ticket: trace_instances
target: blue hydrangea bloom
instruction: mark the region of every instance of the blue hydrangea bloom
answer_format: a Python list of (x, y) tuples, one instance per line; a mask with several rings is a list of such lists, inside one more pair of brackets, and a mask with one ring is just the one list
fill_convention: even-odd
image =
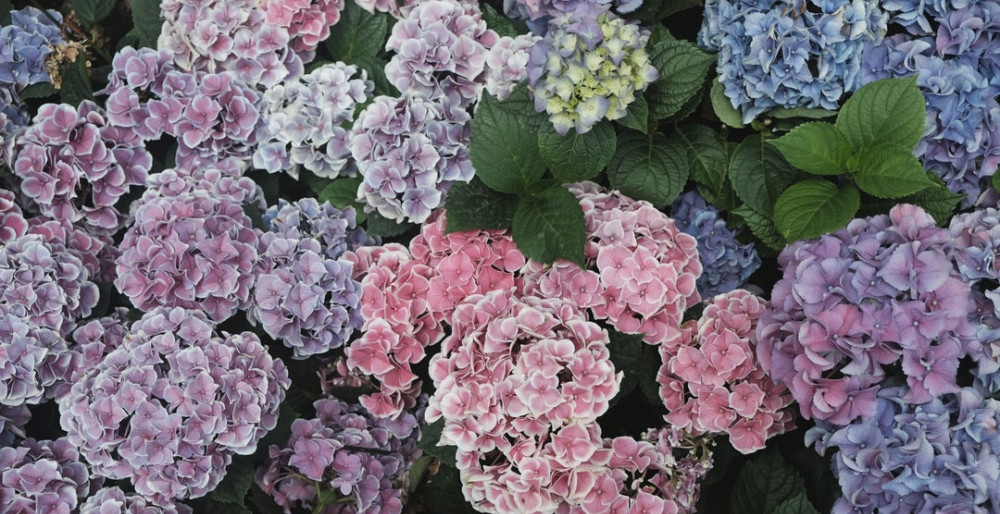
[(51, 46), (63, 43), (59, 25), (62, 21), (61, 13), (53, 10), (44, 12), (32, 7), (28, 7), (21, 10), (11, 12), (12, 20), (11, 25), (0, 27), (0, 87), (9, 87), (18, 90), (32, 84), (49, 81), (49, 77), (44, 65), (44, 61), (51, 51)]

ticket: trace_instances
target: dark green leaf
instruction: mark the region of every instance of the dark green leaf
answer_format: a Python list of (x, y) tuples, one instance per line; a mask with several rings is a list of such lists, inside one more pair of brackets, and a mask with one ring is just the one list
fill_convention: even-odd
[(0, 26), (7, 26), (11, 24), (12, 20), (11, 16), (11, 12), (14, 8), (10, 0), (0, 0)]
[(666, 208), (682, 191), (687, 180), (689, 171), (687, 152), (679, 138), (668, 139), (660, 133), (654, 133), (649, 136), (627, 131), (620, 137), (617, 151), (608, 167), (608, 178), (611, 186), (636, 199), (649, 201), (659, 208)]
[(838, 128), (831, 124), (823, 122), (808, 122), (798, 126), (780, 138), (768, 142), (779, 149), (789, 163), (798, 168), (807, 172), (820, 175), (839, 175), (847, 172), (847, 162), (852, 155), (852, 148), (850, 140)]
[(523, 129), (527, 129), (530, 133), (535, 134), (543, 124), (549, 124), (547, 117), (544, 113), (537, 112), (534, 107), (534, 102), (526, 84), (518, 84), (511, 93), (510, 96), (498, 104), (501, 109), (514, 116)]
[(258, 514), (283, 514), (283, 509), (275, 503), (272, 497), (266, 493), (256, 484), (254, 484), (251, 489), (250, 503), (255, 507)]
[(227, 467), (225, 476), (216, 488), (205, 497), (216, 502), (243, 505), (246, 496), (250, 489), (255, 471), (253, 456), (235, 455), (232, 460), (231, 464)]
[(624, 334), (614, 329), (609, 330), (610, 342), (608, 346), (611, 360), (616, 370), (625, 372), (619, 391), (611, 401), (612, 406), (633, 391), (638, 385), (638, 374), (635, 372), (639, 367), (643, 359), (643, 349), (644, 343), (642, 334)]
[(675, 115), (683, 109), (694, 96), (698, 94), (703, 86), (707, 72), (715, 60), (715, 56), (700, 49), (692, 43), (682, 40), (664, 40), (653, 46), (650, 52), (650, 60), (659, 72), (660, 78), (651, 84), (646, 94), (652, 119), (659, 120)]
[(911, 203), (921, 207), (937, 221), (939, 225), (944, 225), (949, 222), (954, 212), (955, 207), (964, 199), (966, 195), (952, 192), (944, 184), (934, 183), (936, 184), (899, 201), (902, 202)]
[(447, 222), (447, 233), (479, 229), (510, 229), (517, 204), (517, 197), (492, 190), (476, 177), (470, 183), (456, 182), (448, 192), (446, 200)]
[(437, 459), (430, 455), (423, 455), (416, 460), (408, 473), (408, 478), (409, 486), (407, 492), (412, 495), (425, 480), (428, 475), (431, 464)]
[(628, 14), (627, 18), (647, 21), (658, 22), (671, 15), (687, 9), (699, 6), (701, 3), (697, 0), (664, 0), (660, 1), (646, 1), (635, 11)]
[(542, 263), (551, 263), (559, 259), (564, 259), (585, 267), (584, 256), (584, 247), (586, 236), (583, 212), (576, 197), (566, 189), (557, 186), (546, 189), (534, 195), (520, 198), (512, 223), (513, 238), (519, 250), (527, 257)]
[(798, 474), (803, 478), (809, 500), (816, 509), (821, 512), (831, 512), (834, 502), (843, 494), (836, 476), (832, 471), (829, 458), (819, 455), (811, 448), (799, 446), (792, 451), (781, 454), (787, 461), (794, 466)]
[(405, 233), (416, 226), (412, 223), (408, 222), (398, 222), (384, 217), (376, 211), (367, 212), (366, 227), (367, 234), (383, 237), (393, 237), (401, 235)]
[(649, 111), (648, 104), (645, 99), (641, 94), (637, 94), (635, 100), (628, 106), (626, 114), (623, 118), (616, 120), (622, 126), (636, 130), (644, 134), (648, 133), (648, 127)]
[(733, 106), (729, 98), (725, 96), (723, 84), (714, 79), (710, 91), (710, 98), (713, 110), (722, 123), (731, 127), (738, 128), (743, 128), (745, 125), (742, 114)]
[(438, 446), (445, 423), (444, 419), (438, 419), (438, 420), (425, 426), (422, 431), (421, 438), (417, 444), (417, 448), (422, 450), (426, 454), (434, 456), (438, 459), (445, 465), (453, 468), (456, 464), (456, 447), (451, 445)]
[(78, 17), (85, 25), (89, 27), (104, 19), (111, 13), (115, 5), (115, 0), (69, 0)]
[(477, 514), (476, 510), (466, 501), (462, 492), (462, 482), (459, 472), (451, 466), (441, 466), (436, 474), (429, 476), (423, 488), (420, 498), (424, 508), (423, 512), (449, 514)]
[(706, 88), (700, 88), (676, 113), (661, 120), (661, 123), (676, 123), (684, 120), (694, 113), (701, 104), (704, 98)]
[(536, 137), (521, 126), (514, 115), (499, 107), (500, 103), (488, 95), (482, 95), (471, 123), (471, 133), (469, 149), (470, 157), (477, 176), (490, 187), (500, 192), (512, 194), (528, 190), (530, 186), (542, 178), (545, 172), (545, 166), (540, 156)]
[(691, 168), (691, 178), (697, 183), (706, 187), (716, 197), (722, 194), (728, 174), (729, 158), (726, 152), (725, 143), (716, 132), (702, 125), (693, 124), (679, 126), (676, 131), (678, 139), (686, 149)]
[(775, 147), (765, 144), (765, 140), (760, 135), (750, 135), (736, 149), (730, 158), (729, 175), (734, 190), (739, 198), (752, 209), (768, 217), (773, 216), (775, 202), (784, 189), (805, 175), (789, 164)]
[(751, 232), (766, 246), (772, 250), (779, 251), (784, 248), (787, 242), (775, 226), (773, 221), (762, 214), (745, 205), (732, 210), (732, 213), (741, 217), (746, 223)]
[(493, 30), (500, 36), (517, 37), (519, 34), (510, 18), (497, 12), (493, 6), (487, 3), (481, 3), (482, 9), (482, 17), (488, 28)]
[(331, 56), (336, 60), (351, 64), (357, 64), (362, 57), (375, 57), (382, 51), (389, 36), (390, 21), (391, 17), (385, 13), (377, 12), (373, 14), (367, 12), (354, 2), (346, 2), (341, 13), (341, 17), (337, 24), (332, 27), (330, 36), (326, 41), (327, 48)]
[(810, 502), (805, 492), (801, 491), (780, 503), (774, 510), (774, 514), (820, 514)]
[(783, 503), (804, 491), (804, 483), (793, 467), (784, 460), (776, 449), (770, 448), (757, 454), (747, 462), (741, 470), (735, 482), (730, 507), (733, 514), (755, 514), (772, 513)]
[(825, 119), (837, 115), (837, 111), (835, 111), (819, 108), (809, 108), (801, 107), (783, 108), (779, 107), (767, 112), (767, 116), (776, 119), (793, 119), (797, 118), (806, 119)]
[(317, 200), (321, 203), (328, 201), (335, 207), (339, 209), (343, 209), (347, 207), (354, 207), (356, 215), (356, 222), (359, 224), (364, 222), (367, 217), (362, 205), (357, 201), (357, 192), (363, 180), (359, 177), (339, 177), (331, 182), (318, 193)]
[(539, 129), (538, 136), (539, 151), (542, 159), (556, 178), (563, 183), (578, 182), (595, 178), (608, 164), (615, 153), (617, 142), (616, 134), (610, 122), (602, 121), (584, 134), (578, 134), (575, 130), (571, 130), (564, 136), (557, 133), (551, 124), (545, 124)]
[(58, 92), (50, 82), (39, 82), (41, 83), (32, 84), (23, 89), (19, 94), (19, 95), (22, 100), (26, 100), (38, 98), (46, 98), (54, 95)]
[[(312, 172), (304, 168), (299, 170), (299, 180), (308, 186), (310, 190), (319, 195), (326, 187), (332, 183), (333, 179), (326, 178), (317, 176)], [(360, 177), (356, 180), (360, 181)]]
[(389, 81), (385, 74), (384, 69), (386, 62), (383, 58), (376, 56), (361, 56), (357, 58), (357, 65), (367, 73), (367, 78), (375, 84), (373, 95), (382, 95), (396, 97), (400, 96), (398, 89)]
[(59, 90), (61, 102), (74, 106), (78, 106), (83, 100), (94, 100), (90, 71), (85, 57), (81, 55), (74, 62), (66, 64), (61, 71), (62, 78), (61, 82), (61, 86)]
[(195, 511), (202, 512), (210, 512), (214, 514), (252, 514), (252, 511), (242, 504), (220, 502), (206, 497), (204, 500), (196, 500)]
[(841, 189), (829, 181), (816, 179), (796, 183), (788, 187), (777, 200), (774, 209), (774, 219), (775, 225), (784, 237), (790, 242), (819, 236), (836, 230), (846, 225), (855, 215), (860, 205), (860, 196), (858, 190), (852, 185), (848, 185)]
[(863, 149), (858, 158), (858, 170), (851, 176), (861, 190), (879, 198), (898, 198), (913, 194), (934, 184), (910, 149), (897, 145), (881, 145)]
[(925, 99), (916, 84), (916, 76), (908, 78), (894, 78), (879, 80), (865, 85), (850, 97), (843, 106), (836, 120), (836, 126), (849, 137), (855, 151), (868, 147), (886, 144), (902, 146), (912, 150), (922, 137), (925, 121)]
[(135, 28), (139, 31), (140, 39), (142, 47), (157, 48), (157, 43), (162, 27), (164, 21), (161, 15), (160, 4), (161, 0), (132, 0), (131, 5), (132, 17)]

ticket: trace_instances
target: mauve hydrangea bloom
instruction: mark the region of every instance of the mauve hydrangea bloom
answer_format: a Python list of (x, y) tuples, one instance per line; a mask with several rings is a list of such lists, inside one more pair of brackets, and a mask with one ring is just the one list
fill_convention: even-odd
[(120, 245), (122, 253), (116, 262), (117, 270), (116, 287), (141, 310), (149, 310), (156, 306), (180, 307), (205, 311), (213, 320), (222, 321), (249, 305), (254, 276), (252, 272), (257, 264), (259, 231), (255, 229), (240, 200), (240, 196), (250, 194), (241, 184), (250, 179), (243, 177), (227, 182), (223, 173), (216, 173), (220, 180), (216, 185), (230, 184), (237, 187), (229, 194), (219, 194), (219, 187), (212, 188), (196, 180), (186, 180), (184, 171), (168, 171), (155, 175), (156, 180), (141, 198), (134, 203), (129, 227)]
[(13, 171), (20, 180), (19, 189), (30, 201), (29, 207), (51, 218), (82, 224), (95, 233), (110, 234), (118, 230), (124, 217), (115, 207), (119, 199), (128, 192), (130, 186), (144, 184), (153, 159), (134, 132), (111, 126), (104, 111), (91, 101), (83, 101), (78, 108), (63, 104), (46, 104), (40, 107), (32, 123), (17, 139), (13, 155)]
[(703, 23), (698, 39), (702, 47), (718, 53), (717, 71), (726, 96), (741, 113), (746, 124), (761, 114), (777, 107), (788, 108), (800, 107), (838, 109), (841, 98), (862, 86), (860, 74), (863, 48), (869, 44), (878, 44), (886, 33), (888, 16), (875, 0), (795, 0), (791, 1), (707, 0), (705, 6)]
[(351, 154), (364, 178), (358, 192), (358, 200), (366, 204), (366, 211), (376, 210), (386, 218), (398, 221), (409, 220), (418, 224), (427, 220), (433, 210), (444, 203), (444, 197), (451, 184), (458, 181), (469, 182), (474, 174), (467, 148), (470, 134), (469, 115), (466, 111), (450, 107), (418, 97), (405, 95), (399, 99), (380, 95), (356, 119), (349, 136)]
[(753, 243), (742, 244), (736, 239), (737, 233), (727, 227), (725, 220), (720, 217), (718, 209), (708, 204), (695, 189), (680, 196), (671, 207), (671, 217), (679, 230), (695, 237), (698, 242), (698, 253), (703, 269), (702, 275), (698, 278), (697, 287), (702, 297), (708, 298), (741, 287), (761, 265), (761, 261), (754, 248)]
[(585, 216), (587, 238), (585, 253), (588, 270), (567, 261), (558, 261), (549, 267), (531, 261), (525, 271), (525, 293), (547, 297), (564, 298), (592, 311), (594, 318), (607, 320), (617, 330), (624, 333), (643, 333), (646, 343), (657, 344), (674, 341), (681, 336), (680, 326), (685, 311), (701, 300), (695, 283), (702, 271), (695, 238), (678, 230), (673, 221), (648, 202), (633, 200), (616, 191), (604, 192), (596, 183), (585, 182), (568, 186), (579, 200)]
[(69, 376), (68, 383), (61, 386), (68, 388), (92, 368), (97, 367), (107, 354), (119, 347), (128, 331), (128, 309), (124, 307), (118, 307), (109, 315), (79, 325), (72, 333), (74, 360), (73, 367)]
[(528, 75), (527, 66), (530, 48), (539, 41), (541, 37), (525, 34), (512, 38), (508, 36), (500, 37), (490, 49), (487, 55), (485, 64), (486, 70), (486, 78), (485, 87), (488, 93), (499, 100), (507, 99), (515, 87), (526, 80)]
[(11, 447), (16, 439), (26, 439), (24, 428), (32, 416), (26, 404), (21, 404), (16, 406), (0, 405), (0, 447)]
[[(289, 37), (289, 45), (305, 63), (311, 62), (315, 56), (315, 50), (319, 44), (330, 36), (331, 27), (339, 21), (345, 0), (260, 0), (260, 9), (264, 14), (264, 20), (268, 23), (287, 30)], [(239, 34), (235, 37), (239, 40)]]
[(28, 229), (28, 223), (24, 216), (20, 207), (17, 203), (13, 192), (0, 188), (0, 243), (8, 243), (25, 234)]
[(450, 320), (452, 332), (442, 343), (442, 351), (431, 359), (429, 373), (436, 387), (427, 409), (427, 421), (445, 420), (440, 443), (456, 446), (464, 494), (477, 510), (488, 512), (527, 512), (554, 511), (559, 505), (579, 502), (603, 470), (591, 464), (591, 458), (603, 445), (596, 419), (608, 409), (610, 399), (618, 392), (623, 373), (616, 372), (609, 355), (607, 331), (586, 319), (586, 314), (570, 300), (517, 297), (512, 290), (497, 290), (481, 295), (473, 295), (457, 306)]
[(669, 412), (665, 418), (670, 425), (694, 434), (719, 433), (727, 434), (733, 447), (744, 454), (763, 449), (768, 438), (785, 432), (794, 427), (794, 413), (789, 409), (793, 400), (786, 386), (775, 384), (759, 365), (755, 353), (754, 332), (767, 303), (746, 290), (735, 290), (709, 299), (697, 325), (683, 328), (686, 337), (677, 346), (661, 345), (660, 352), (663, 363), (657, 375), (661, 399)]
[(260, 143), (253, 156), (254, 166), (272, 173), (284, 170), (297, 179), (300, 166), (321, 177), (335, 178), (342, 173), (352, 176), (356, 173), (349, 159), (351, 155), (348, 146), (348, 129), (341, 125), (353, 121), (356, 106), (363, 104), (372, 93), (374, 86), (363, 70), (357, 78), (352, 78), (358, 71), (355, 66), (339, 62), (325, 64), (297, 80), (284, 82), (269, 89), (264, 93)]
[[(353, 0), (359, 6), (370, 13), (380, 12), (387, 13), (397, 19), (402, 19), (417, 5), (426, 0)], [(463, 2), (467, 10), (478, 12), (478, 5), (474, 2)]]
[(609, 12), (604, 8), (588, 2), (582, 2), (575, 10), (552, 18), (547, 35), (531, 47), (529, 60), (527, 64), (529, 87), (534, 96), (535, 109), (539, 112), (547, 112), (556, 131), (564, 136), (572, 127), (579, 133), (585, 133), (602, 119), (615, 120), (626, 116), (628, 105), (635, 101), (635, 91), (645, 91), (647, 86), (658, 78), (658, 72), (650, 62), (644, 48), (649, 37), (649, 33)]
[(317, 417), (313, 419), (297, 419), (291, 425), (291, 436), (284, 447), (269, 446), (269, 464), (258, 469), (255, 478), (256, 483), (289, 514), (296, 508), (327, 514), (373, 512), (399, 514), (403, 509), (401, 484), (421, 451), (415, 448), (421, 433), (419, 420), (424, 410), (405, 412), (393, 419), (375, 417), (358, 404), (350, 404), (335, 397), (328, 397), (313, 402)]
[(364, 246), (378, 245), (378, 239), (367, 234), (365, 230), (356, 224), (356, 213), (353, 207), (338, 209), (327, 202), (321, 204), (313, 198), (304, 198), (292, 203), (280, 199), (277, 206), (270, 207), (265, 215), (265, 222), (269, 230), (287, 238), (300, 239), (312, 238), (318, 240), (326, 257), (332, 259), (339, 259), (345, 252), (352, 251)]
[(50, 9), (44, 12), (33, 7), (26, 7), (22, 9), (10, 11), (11, 24), (0, 28), (0, 89), (8, 89), (12, 91), (19, 91), (29, 85), (45, 82), (49, 82), (50, 78), (45, 67), (45, 60), (51, 52), (53, 46), (64, 43), (60, 28), (62, 17), (60, 12)]
[(426, 0), (415, 5), (404, 18), (395, 24), (386, 45), (386, 50), (396, 52), (385, 67), (386, 77), (400, 92), (449, 105), (451, 109), (464, 109), (478, 99), (485, 80), (485, 68), (487, 52), (497, 41), (498, 35), (490, 29), (477, 13), (470, 13), (459, 0)]
[(94, 235), (86, 230), (65, 220), (55, 220), (40, 216), (35, 216), (27, 220), (28, 226), (28, 234), (40, 235), (50, 247), (54, 253), (67, 253), (79, 259), (93, 282), (111, 282), (114, 278), (114, 261), (119, 254), (110, 235)]
[(54, 396), (51, 386), (66, 380), (72, 369), (73, 356), (68, 347), (65, 339), (56, 330), (34, 326), (25, 318), (9, 313), (0, 320), (0, 405), (17, 407), (26, 404), (37, 404)]
[[(618, 14), (628, 14), (642, 6), (643, 0), (504, 0), (504, 11), (510, 16), (516, 18), (526, 18), (530, 20), (547, 20), (547, 17), (552, 17), (571, 12), (578, 9), (585, 9), (589, 7), (582, 7), (582, 4), (590, 4), (597, 6), (609, 7)], [(534, 30), (535, 26), (529, 22), (529, 27)]]
[(876, 395), (889, 367), (900, 365), (909, 387), (907, 401), (921, 404), (941, 395), (957, 392), (956, 375), (960, 358), (974, 347), (975, 333), (966, 316), (975, 310), (970, 297), (970, 288), (953, 265), (954, 241), (947, 230), (936, 227), (933, 219), (918, 207), (902, 203), (885, 215), (851, 221), (846, 228), (820, 238), (796, 242), (784, 250), (777, 259), (784, 273), (772, 291), (770, 306), (761, 317), (757, 329), (757, 353), (761, 366), (776, 382), (789, 387), (804, 417), (843, 426), (857, 418), (869, 418), (876, 413)]
[(39, 441), (29, 437), (17, 445), (0, 447), (0, 510), (6, 513), (32, 514), (53, 513), (68, 513), (74, 511), (81, 501), (102, 484), (103, 478), (91, 478), (86, 465), (79, 461), (79, 453), (66, 438)]
[(842, 428), (821, 423), (807, 433), (807, 442), (814, 442), (819, 453), (834, 448), (833, 468), (844, 494), (834, 505), (833, 513), (878, 512), (954, 512), (982, 514), (996, 512), (1000, 507), (1000, 415), (1000, 402), (972, 388), (965, 388), (933, 398), (927, 403), (914, 403), (905, 399), (910, 395), (905, 385), (882, 388), (878, 393), (874, 415), (863, 417)]
[(284, 363), (269, 356), (257, 336), (249, 332), (217, 335), (208, 317), (200, 311), (161, 307), (147, 313), (133, 324), (120, 345), (74, 383), (70, 393), (59, 399), (62, 428), (90, 465), (94, 474), (118, 480), (129, 479), (137, 492), (158, 505), (170, 506), (174, 499), (198, 497), (213, 489), (222, 479), (233, 454), (252, 454), (261, 437), (276, 426), (278, 407), (290, 383)]
[(178, 504), (163, 506), (159, 506), (149, 502), (140, 495), (133, 493), (126, 493), (117, 487), (103, 487), (95, 492), (80, 505), (79, 514), (191, 514), (193, 509), (183, 504)]

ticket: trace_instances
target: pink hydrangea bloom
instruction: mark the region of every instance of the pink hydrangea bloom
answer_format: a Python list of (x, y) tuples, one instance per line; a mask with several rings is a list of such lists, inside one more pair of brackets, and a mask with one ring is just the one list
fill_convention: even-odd
[(0, 447), (0, 504), (4, 512), (15, 513), (71, 512), (88, 496), (103, 484), (103, 478), (91, 476), (86, 465), (80, 461), (80, 454), (66, 438), (39, 441), (29, 437), (14, 446)]
[(105, 487), (98, 490), (89, 497), (80, 506), (79, 514), (189, 514), (193, 512), (191, 508), (181, 503), (167, 506), (158, 506), (147, 501), (140, 495), (133, 493), (127, 493), (116, 487)]
[(307, 63), (314, 59), (316, 47), (330, 36), (331, 27), (339, 21), (345, 0), (261, 0), (260, 8), (264, 13), (264, 18), (267, 23), (287, 29), (290, 39), (289, 44), (302, 60)]
[(693, 434), (726, 433), (733, 447), (745, 454), (764, 448), (766, 439), (794, 428), (794, 414), (790, 409), (792, 398), (786, 387), (774, 383), (757, 362), (755, 331), (767, 303), (746, 290), (735, 290), (709, 299), (700, 319), (685, 325), (681, 345), (660, 345), (662, 365), (657, 376), (661, 397), (669, 412), (665, 418), (670, 424)]
[(0, 189), (0, 242), (5, 244), (25, 234), (28, 228), (28, 224), (19, 205), (16, 203), (14, 193), (4, 189)]

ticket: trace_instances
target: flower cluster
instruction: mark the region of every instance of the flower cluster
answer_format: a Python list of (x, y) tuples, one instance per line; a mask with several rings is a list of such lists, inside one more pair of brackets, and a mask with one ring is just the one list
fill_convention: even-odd
[[(28, 234), (38, 235), (47, 243), (54, 254), (68, 254), (79, 260), (93, 282), (110, 282), (113, 278), (114, 261), (119, 253), (111, 237), (107, 235), (94, 235), (83, 228), (65, 221), (49, 219), (43, 216), (36, 216), (28, 219)], [(89, 296), (84, 294), (85, 301), (89, 301)]]
[(13, 170), (20, 179), (20, 190), (31, 202), (31, 207), (51, 218), (69, 222), (81, 222), (93, 232), (111, 234), (119, 229), (124, 216), (114, 206), (132, 185), (143, 185), (152, 164), (152, 156), (143, 146), (142, 141), (133, 131), (112, 127), (104, 111), (91, 101), (83, 101), (77, 109), (65, 104), (44, 104), (30, 126), (18, 137), (14, 152)]
[(112, 126), (127, 129), (144, 140), (156, 140), (166, 133), (178, 139), (177, 159), (178, 166), (194, 168), (201, 162), (214, 162), (228, 157), (249, 160), (258, 141), (260, 118), (260, 94), (233, 72), (225, 71), (217, 73), (184, 71), (170, 61), (171, 54), (162, 48), (158, 51), (146, 48), (138, 50), (127, 47), (115, 55), (107, 87), (98, 93), (107, 95), (108, 120)]
[(98, 366), (107, 354), (119, 347), (128, 331), (128, 309), (120, 307), (114, 310), (111, 315), (92, 320), (77, 327), (72, 334), (73, 345), (72, 349), (75, 360), (66, 384), (61, 387), (69, 387), (78, 380), (90, 369)]
[[(536, 25), (530, 21), (544, 20), (581, 9), (587, 9), (591, 6), (584, 4), (589, 4), (606, 8), (609, 7), (619, 14), (627, 14), (633, 12), (643, 4), (643, 0), (512, 0), (504, 3), (505, 11), (509, 16), (516, 18), (524, 18), (529, 20), (529, 28), (535, 31)], [(542, 29), (541, 33), (545, 32), (543, 24)]]
[(334, 397), (317, 400), (314, 404), (317, 417), (313, 419), (296, 419), (291, 425), (291, 436), (284, 447), (269, 446), (269, 464), (256, 470), (255, 482), (289, 513), (294, 507), (327, 514), (370, 512), (400, 513), (403, 507), (400, 484), (421, 452), (415, 446), (421, 435), (420, 420), (424, 411), (405, 412), (393, 419), (376, 418), (358, 404), (350, 404)]
[[(401, 19), (407, 16), (410, 11), (417, 5), (425, 0), (354, 0), (360, 7), (371, 13), (380, 12), (387, 13), (397, 19)], [(470, 2), (464, 2), (469, 9), (476, 8), (474, 3)]]
[[(254, 277), (252, 272), (258, 259), (258, 235), (237, 196), (247, 194), (246, 189), (238, 189), (230, 195), (219, 195), (219, 187), (212, 188), (196, 179), (186, 180), (185, 175), (197, 177), (198, 173), (169, 170), (157, 175), (159, 188), (156, 181), (133, 206), (132, 220), (120, 245), (121, 255), (116, 261), (117, 275), (114, 285), (140, 309), (148, 310), (156, 306), (180, 307), (204, 310), (213, 320), (222, 321), (248, 306)], [(231, 182), (219, 181), (216, 185), (241, 184), (238, 178)]]
[(495, 290), (484, 295), (473, 295), (456, 308), (451, 320), (452, 333), (442, 342), (442, 351), (431, 359), (429, 372), (436, 388), (427, 409), (427, 421), (445, 420), (440, 442), (458, 447), (457, 464), (462, 475), (464, 494), (477, 510), (488, 512), (526, 512), (553, 511), (562, 503), (578, 503), (604, 469), (590, 466), (590, 459), (601, 446), (600, 428), (594, 421), (607, 410), (609, 401), (618, 391), (623, 374), (615, 372), (607, 345), (608, 333), (590, 321), (579, 307), (568, 300), (515, 296), (512, 291)]
[(395, 24), (385, 48), (396, 53), (384, 68), (387, 78), (400, 92), (444, 104), (450, 110), (464, 109), (478, 99), (485, 79), (484, 75), (487, 52), (497, 41), (498, 35), (488, 28), (477, 12), (469, 12), (465, 4), (456, 0), (426, 0), (415, 5), (404, 18)]
[(316, 47), (330, 36), (331, 27), (340, 20), (340, 14), (344, 7), (345, 0), (261, 0), (260, 9), (264, 14), (264, 20), (268, 23), (286, 30), (289, 37), (288, 45), (306, 64), (314, 59)]
[(585, 133), (602, 119), (615, 120), (625, 116), (628, 105), (634, 101), (636, 91), (641, 91), (658, 78), (658, 72), (650, 62), (644, 48), (650, 35), (633, 23), (629, 23), (609, 12), (603, 7), (582, 1), (576, 10), (552, 18), (546, 37), (533, 45), (527, 65), (529, 85), (534, 96), (535, 108), (538, 112), (546, 111), (556, 131), (564, 136), (572, 127), (579, 133)]
[(443, 198), (453, 182), (469, 182), (474, 174), (467, 148), (470, 132), (468, 113), (460, 109), (451, 109), (444, 105), (409, 95), (399, 98), (378, 96), (357, 118), (349, 135), (350, 151), (364, 180), (358, 190), (358, 199), (387, 218), (398, 221), (409, 220), (419, 224), (428, 219), (432, 211), (443, 203)]
[(28, 224), (19, 205), (16, 203), (14, 193), (4, 189), (0, 189), (0, 243), (8, 243), (25, 234), (28, 228)]
[(821, 423), (807, 433), (807, 442), (813, 440), (819, 452), (834, 448), (833, 467), (844, 495), (834, 505), (834, 513), (889, 511), (924, 512), (966, 512), (983, 514), (1000, 509), (1000, 432), (1000, 403), (972, 388), (964, 388), (923, 403), (914, 404), (906, 399), (910, 394), (905, 386), (887, 386), (878, 392), (873, 415), (861, 418), (842, 428)]
[(686, 337), (679, 346), (661, 345), (660, 352), (663, 362), (657, 377), (661, 397), (669, 412), (665, 418), (670, 425), (694, 434), (726, 433), (733, 447), (744, 454), (763, 449), (766, 439), (792, 429), (795, 416), (789, 408), (793, 400), (785, 386), (775, 384), (759, 365), (755, 353), (754, 332), (767, 303), (745, 290), (735, 290), (709, 299), (696, 327), (685, 327)]
[(14, 407), (27, 404), (37, 404), (53, 396), (50, 387), (57, 383), (67, 379), (71, 369), (72, 355), (65, 341), (57, 331), (33, 325), (28, 319), (8, 312), (0, 321), (0, 395), (0, 405)]
[(54, 512), (71, 512), (102, 483), (103, 479), (92, 479), (85, 464), (80, 462), (77, 450), (65, 438), (38, 441), (30, 437), (17, 445), (0, 447), (0, 505), (5, 512), (30, 514)]
[(862, 55), (866, 45), (878, 44), (886, 33), (888, 16), (878, 2), (873, 0), (797, 0), (791, 1), (707, 0), (705, 6), (703, 24), (697, 40), (702, 47), (718, 53), (717, 72), (726, 96), (735, 108), (741, 110), (744, 122), (748, 123), (761, 114), (774, 108), (815, 107), (837, 110), (841, 97), (861, 87)]
[(273, 173), (284, 170), (297, 179), (299, 165), (320, 177), (335, 178), (342, 173), (353, 175), (354, 170), (349, 166), (348, 130), (341, 125), (353, 121), (356, 106), (364, 103), (375, 87), (363, 70), (358, 78), (351, 78), (358, 72), (355, 66), (338, 62), (323, 65), (297, 80), (284, 82), (269, 89), (263, 94), (262, 133), (259, 137), (260, 143), (253, 156), (254, 166)]
[(870, 418), (876, 413), (876, 395), (890, 365), (900, 364), (909, 386), (907, 401), (921, 404), (941, 395), (957, 392), (956, 374), (961, 356), (965, 355), (975, 337), (966, 315), (972, 311), (969, 287), (952, 265), (953, 244), (949, 231), (936, 227), (933, 219), (918, 207), (903, 203), (893, 208), (889, 214), (854, 220), (845, 228), (817, 239), (799, 241), (784, 249), (777, 259), (784, 273), (773, 289), (770, 306), (757, 324), (757, 351), (761, 365), (775, 381), (790, 388), (803, 416), (842, 426), (859, 417)]
[(130, 479), (138, 493), (160, 506), (170, 505), (174, 498), (199, 497), (220, 483), (233, 454), (251, 454), (262, 436), (276, 425), (278, 407), (290, 383), (284, 363), (271, 358), (258, 338), (251, 333), (215, 335), (212, 323), (203, 312), (158, 307), (134, 323), (120, 345), (84, 374), (59, 401), (61, 424), (72, 444), (78, 447), (95, 474), (114, 479)]
[(159, 506), (149, 502), (140, 495), (133, 493), (127, 493), (116, 487), (103, 487), (95, 492), (80, 505), (79, 514), (192, 514), (191, 508), (183, 504), (178, 504), (163, 506)]
[(0, 28), (0, 89), (5, 89), (15, 94), (27, 86), (43, 82), (48, 82), (50, 78), (45, 66), (45, 61), (54, 46), (64, 42), (60, 30), (62, 19), (61, 13), (51, 9), (43, 11), (30, 6), (22, 9), (10, 11), (11, 24)]
[(354, 208), (348, 207), (341, 210), (334, 207), (328, 202), (320, 204), (313, 198), (304, 198), (292, 203), (281, 200), (278, 205), (270, 208), (264, 216), (269, 229), (284, 238), (302, 239), (311, 238), (319, 241), (327, 258), (338, 259), (346, 252), (355, 250), (361, 247), (379, 244), (378, 240), (370, 236), (356, 224), (356, 214)]
[(507, 99), (515, 87), (527, 79), (527, 66), (530, 48), (542, 38), (529, 34), (525, 34), (513, 38), (508, 36), (500, 37), (487, 54), (485, 63), (486, 73), (485, 87), (488, 93), (499, 100)]
[(720, 217), (718, 209), (706, 203), (704, 199), (695, 189), (680, 196), (671, 207), (671, 217), (679, 230), (695, 237), (698, 242), (697, 250), (703, 269), (702, 275), (698, 278), (697, 285), (700, 295), (706, 299), (742, 286), (761, 265), (761, 261), (754, 248), (753, 243), (742, 244), (737, 241), (737, 233), (727, 227), (725, 220)]
[(587, 238), (585, 256), (589, 269), (583, 269), (566, 261), (558, 261), (548, 269), (537, 263), (529, 263), (524, 280), (526, 292), (546, 297), (565, 298), (584, 308), (590, 308), (595, 318), (608, 320), (613, 327), (624, 333), (644, 333), (644, 340), (651, 344), (675, 341), (681, 334), (680, 327), (685, 310), (701, 300), (695, 284), (702, 270), (698, 257), (697, 242), (693, 237), (678, 230), (673, 221), (648, 202), (633, 200), (617, 192), (604, 192), (593, 182), (570, 185), (570, 190), (579, 200), (585, 216)]

